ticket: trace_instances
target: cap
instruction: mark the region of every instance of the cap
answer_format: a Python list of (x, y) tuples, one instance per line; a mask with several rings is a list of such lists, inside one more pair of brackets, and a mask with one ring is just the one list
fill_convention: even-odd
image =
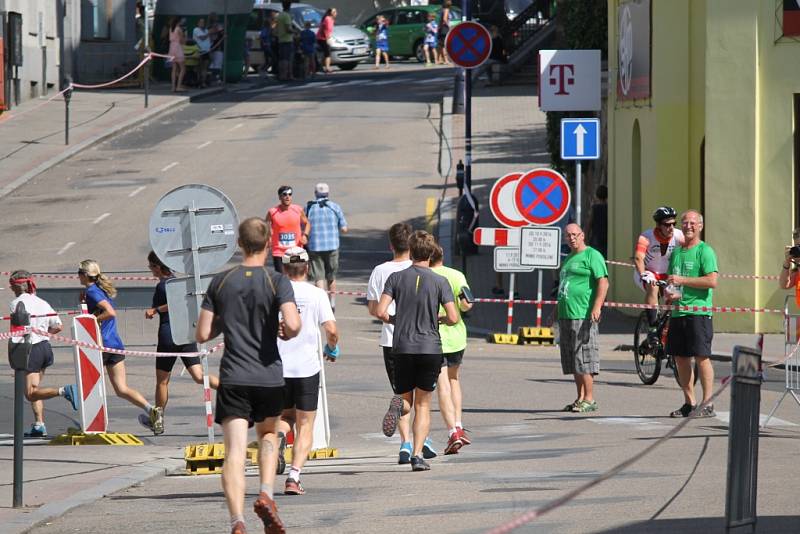
[(329, 185), (326, 183), (318, 183), (315, 187), (315, 192), (316, 196), (326, 196), (329, 194), (330, 188), (329, 190)]
[(282, 260), (283, 265), (284, 264), (298, 263), (309, 262), (309, 256), (306, 250), (300, 247), (294, 246), (287, 249), (284, 253)]

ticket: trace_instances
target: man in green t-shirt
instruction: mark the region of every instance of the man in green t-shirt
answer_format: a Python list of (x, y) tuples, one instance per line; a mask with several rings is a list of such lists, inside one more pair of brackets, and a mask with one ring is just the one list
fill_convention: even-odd
[(295, 32), (290, 11), (291, 5), (291, 1), (287, 0), (283, 0), (282, 5), (283, 11), (277, 16), (276, 23), (276, 32), (279, 46), (278, 55), (278, 79), (284, 81), (293, 79), (292, 70), (292, 60), (294, 51), (293, 46), (294, 42)]
[(718, 274), (717, 259), (714, 250), (700, 238), (703, 227), (703, 215), (695, 210), (688, 210), (681, 215), (681, 224), (685, 239), (683, 246), (674, 250), (670, 259), (667, 294), (671, 302), (679, 306), (689, 306), (697, 308), (672, 311), (665, 350), (674, 356), (684, 398), (684, 405), (670, 413), (671, 417), (688, 417), (697, 407), (694, 390), (691, 359), (695, 357), (703, 393), (703, 406), (697, 413), (697, 417), (715, 417), (714, 407), (709, 402), (712, 394), (714, 373), (710, 359), (713, 334), (711, 311), (713, 290), (717, 285)]
[(558, 294), (558, 312), (559, 342), (563, 374), (573, 374), (576, 385), (578, 396), (574, 402), (564, 407), (564, 411), (579, 412), (591, 412), (597, 410), (597, 404), (593, 397), (593, 376), (599, 373), (599, 359), (598, 326), (602, 308), (609, 286), (607, 268), (602, 254), (593, 248), (586, 245), (584, 233), (579, 225), (572, 223), (565, 226), (565, 240), (571, 250), (561, 267)]
[[(458, 453), (460, 447), (472, 444), (462, 425), (462, 392), (460, 380), (460, 369), (467, 342), (467, 330), (462, 316), (462, 312), (467, 312), (472, 308), (472, 304), (466, 297), (469, 287), (464, 274), (457, 270), (443, 265), (443, 250), (437, 246), (430, 260), (430, 267), (433, 272), (442, 276), (447, 280), (457, 301), (458, 322), (452, 326), (440, 323), (439, 330), (442, 346), (443, 358), (441, 371), (438, 381), (438, 396), (440, 411), (449, 431), (448, 443), (444, 451), (445, 455)], [(444, 315), (444, 310), (440, 308), (440, 314)]]

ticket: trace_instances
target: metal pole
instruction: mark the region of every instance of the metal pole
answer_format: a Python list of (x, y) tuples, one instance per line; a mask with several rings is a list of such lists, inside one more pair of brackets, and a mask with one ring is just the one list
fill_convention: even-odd
[(23, 472), (24, 404), (24, 399), (26, 380), (26, 371), (22, 369), (16, 369), (14, 377), (14, 428), (13, 451), (14, 456), (13, 463), (13, 508), (19, 508), (23, 506)]
[(538, 269), (537, 292), (537, 303), (536, 328), (542, 328), (542, 296), (543, 276), (542, 269)]
[(224, 86), (227, 78), (226, 73), (228, 65), (227, 66), (228, 46), (228, 0), (225, 0), (224, 4), (223, 39), (223, 63), (222, 82)]
[(507, 331), (506, 333), (510, 335), (512, 333), (513, 313), (513, 307), (515, 284), (515, 273), (511, 271), (509, 278), (509, 300), (508, 304), (507, 327)]
[(576, 211), (576, 223), (581, 227), (581, 212), (582, 176), (582, 172), (581, 161), (577, 159), (576, 164), (576, 197), (575, 201)]
[(65, 112), (65, 145), (69, 145), (69, 138), (70, 118), (69, 109), (72, 91), (71, 82), (71, 78), (68, 77), (65, 81), (68, 89), (64, 92)]
[[(465, 173), (464, 177), (465, 181), (465, 188), (471, 192), (471, 176), (472, 154), (472, 107), (471, 103), (472, 95), (472, 74), (470, 69), (463, 69), (464, 73), (465, 99)], [(462, 4), (463, 20), (471, 21), (470, 0), (462, 0)]]
[[(144, 48), (145, 57), (150, 53), (149, 42), (149, 19), (148, 15), (150, 4), (150, 0), (145, 0), (144, 7)], [(143, 66), (144, 84), (144, 107), (148, 109), (149, 103), (149, 62)]]

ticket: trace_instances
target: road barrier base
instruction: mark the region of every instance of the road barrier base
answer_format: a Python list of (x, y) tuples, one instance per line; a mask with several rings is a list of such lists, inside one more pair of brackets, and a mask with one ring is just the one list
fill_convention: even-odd
[(123, 433), (97, 433), (85, 434), (78, 429), (70, 428), (66, 434), (59, 435), (50, 441), (48, 445), (69, 445), (73, 446), (84, 445), (107, 445), (130, 446), (142, 446), (143, 442), (133, 434)]
[(525, 344), (554, 345), (554, 334), (552, 328), (546, 327), (520, 327), (518, 331), (518, 335), (520, 339), (520, 343)]
[[(339, 452), (337, 448), (320, 448), (309, 451), (308, 459), (322, 459), (335, 458), (339, 457)], [(251, 464), (252, 465), (258, 465), (258, 445), (255, 441), (248, 444), (247, 453), (247, 457)], [(292, 461), (292, 446), (288, 446), (284, 451), (284, 458), (287, 465), (290, 465)]]
[(514, 345), (519, 344), (519, 336), (516, 334), (492, 333), (487, 336), (487, 340), (489, 343), (502, 344), (512, 344)]
[(225, 452), (224, 445), (216, 443), (210, 444), (206, 444), (189, 445), (185, 447), (186, 473), (192, 475), (221, 474), (223, 465)]
[(340, 456), (337, 448), (323, 448), (317, 449), (310, 451), (309, 455), (309, 459), (322, 459), (335, 458)]

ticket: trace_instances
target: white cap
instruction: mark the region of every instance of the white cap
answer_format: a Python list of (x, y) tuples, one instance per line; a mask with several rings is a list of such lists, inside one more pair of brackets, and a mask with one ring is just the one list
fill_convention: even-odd
[(286, 249), (282, 258), (282, 263), (286, 264), (308, 262), (309, 260), (309, 256), (307, 252), (303, 247), (294, 246)]
[(316, 196), (320, 197), (323, 196), (328, 196), (329, 194), (330, 189), (328, 184), (326, 183), (318, 183), (315, 187), (315, 192)]

